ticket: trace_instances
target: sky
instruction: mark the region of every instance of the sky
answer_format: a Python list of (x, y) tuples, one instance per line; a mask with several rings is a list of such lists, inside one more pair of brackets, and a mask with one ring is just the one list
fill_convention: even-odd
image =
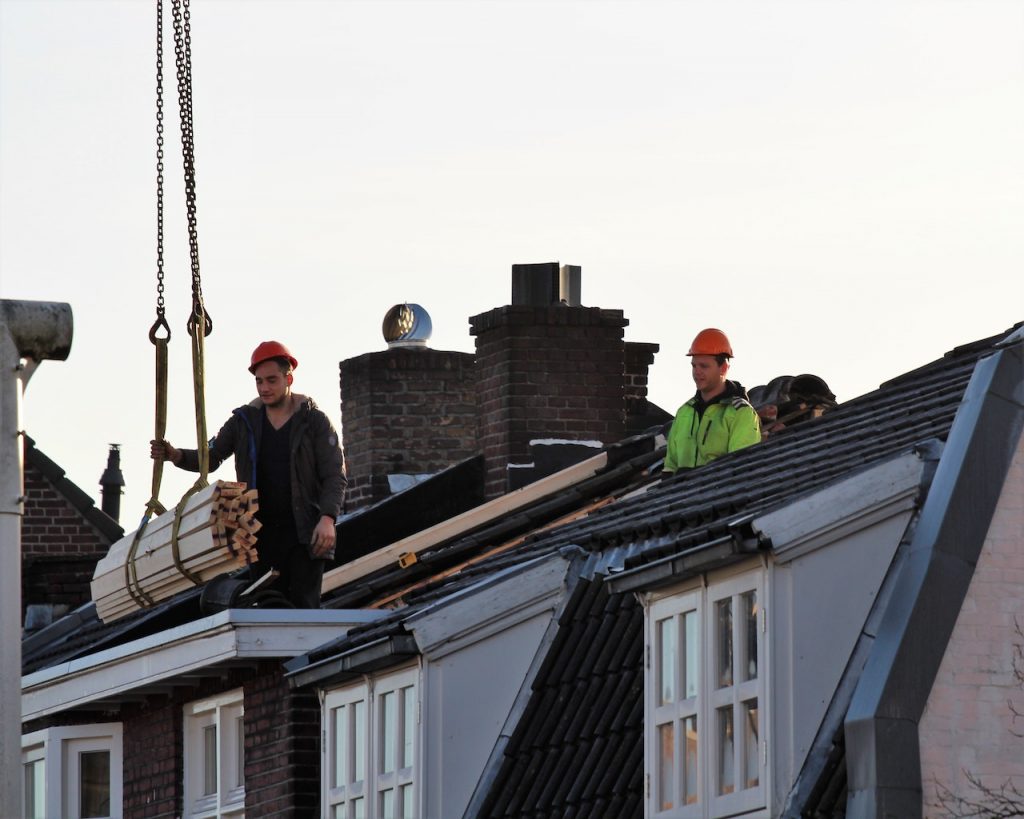
[[(299, 360), (294, 389), (312, 396), (339, 427), (338, 363), (385, 347), (380, 324), (392, 304), (419, 302), (433, 317), (433, 348), (473, 351), (467, 318), (510, 302), (512, 264), (555, 261), (582, 266), (582, 303), (625, 312), (627, 340), (661, 344), (650, 379), (650, 399), (671, 412), (693, 393), (685, 351), (699, 329), (714, 325), (729, 333), (735, 353), (731, 375), (749, 388), (783, 374), (815, 373), (844, 401), (966, 342), (999, 333), (1024, 318), (1024, 3), (1014, 0), (695, 0), (479, 1), (192, 0), (191, 31), (199, 254), (204, 298), (215, 328), (206, 342), (206, 418), (211, 433), (256, 392), (246, 367), (253, 347), (265, 338), (283, 340)], [(133, 531), (149, 497), (154, 410), (152, 326), (156, 305), (155, 3), (151, 0), (0, 0), (0, 298), (69, 302), (75, 317), (70, 358), (41, 364), (24, 392), (22, 427), (96, 501), (109, 443), (120, 443), (126, 486), (120, 522)], [(195, 447), (196, 431), (187, 320), (191, 295), (169, 4), (165, 1), (165, 299), (172, 332), (168, 440)], [(167, 467), (160, 500), (173, 507), (195, 477)], [(229, 463), (213, 477), (234, 477)]]

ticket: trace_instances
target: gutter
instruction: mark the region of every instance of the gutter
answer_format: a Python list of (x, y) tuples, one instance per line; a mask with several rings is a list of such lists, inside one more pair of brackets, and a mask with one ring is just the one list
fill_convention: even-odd
[(738, 557), (756, 554), (760, 551), (756, 542), (750, 539), (741, 539), (738, 533), (734, 532), (709, 542), (693, 547), (682, 552), (629, 570), (610, 575), (605, 582), (611, 593), (646, 591), (695, 576), (734, 562)]
[(909, 548), (865, 668), (856, 685), (844, 726), (848, 783), (847, 814), (851, 816), (918, 818), (923, 814), (919, 734), (918, 725), (966, 595), (1024, 425), (1024, 331), (1018, 330), (997, 346), (997, 353), (978, 361), (953, 424)]
[(360, 646), (342, 655), (335, 655), (315, 663), (309, 663), (307, 654), (283, 664), (286, 670), (284, 676), (292, 690), (314, 684), (324, 685), (357, 677), (390, 667), (406, 660), (420, 656), (420, 650), (413, 636), (406, 634), (394, 634)]

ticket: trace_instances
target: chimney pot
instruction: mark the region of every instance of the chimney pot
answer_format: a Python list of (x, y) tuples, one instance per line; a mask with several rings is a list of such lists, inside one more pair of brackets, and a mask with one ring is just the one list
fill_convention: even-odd
[(122, 472), (120, 468), (120, 459), (119, 444), (110, 444), (107, 466), (100, 479), (101, 493), (101, 507), (104, 512), (115, 521), (119, 521), (120, 502), (122, 493), (121, 489), (125, 484)]
[(562, 304), (569, 306), (581, 306), (581, 267), (577, 265), (561, 265), (557, 262), (550, 263), (516, 264), (512, 266), (512, 305), (547, 306)]

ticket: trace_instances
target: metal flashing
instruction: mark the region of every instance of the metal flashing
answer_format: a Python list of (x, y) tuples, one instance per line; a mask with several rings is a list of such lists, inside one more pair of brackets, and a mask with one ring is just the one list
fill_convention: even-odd
[(612, 576), (606, 581), (612, 594), (634, 591), (648, 591), (704, 573), (757, 553), (758, 549), (747, 542), (739, 540), (733, 533), (678, 553)]
[(1021, 342), (978, 360), (955, 419), (909, 548), (909, 557), (896, 581), (896, 589), (884, 615), (871, 654), (856, 686), (845, 722), (846, 757), (849, 780), (848, 810), (863, 816), (897, 815), (911, 819), (922, 816), (922, 791), (918, 724), (971, 580), (1011, 461), (1024, 431), (1024, 366)]
[(299, 661), (285, 663), (285, 678), (292, 689), (313, 685), (323, 687), (332, 683), (341, 682), (390, 667), (419, 656), (420, 652), (414, 638), (406, 634), (393, 634), (360, 646), (345, 654), (334, 655), (316, 663), (303, 663), (304, 657), (298, 658)]

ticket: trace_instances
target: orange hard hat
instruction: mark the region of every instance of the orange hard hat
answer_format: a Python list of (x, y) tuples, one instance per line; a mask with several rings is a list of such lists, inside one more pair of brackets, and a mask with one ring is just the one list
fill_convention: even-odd
[(708, 328), (699, 332), (693, 341), (687, 355), (725, 355), (729, 357), (733, 357), (732, 347), (725, 333), (718, 329)]
[(296, 369), (299, 364), (284, 345), (277, 341), (265, 341), (260, 343), (252, 353), (249, 370), (252, 374), (259, 364), (270, 359), (281, 357), (287, 359), (290, 363), (292, 369)]

